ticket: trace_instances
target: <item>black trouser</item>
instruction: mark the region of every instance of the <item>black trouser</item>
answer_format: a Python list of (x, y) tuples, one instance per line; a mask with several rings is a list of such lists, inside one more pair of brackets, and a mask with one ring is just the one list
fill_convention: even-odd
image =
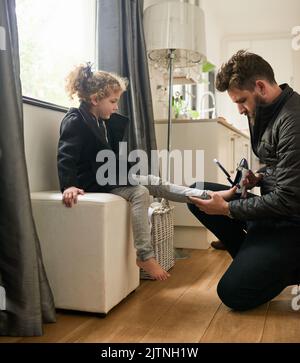
[[(278, 219), (269, 219), (244, 222), (218, 215), (208, 215), (201, 211), (194, 204), (188, 204), (188, 207), (198, 220), (221, 240), (232, 257), (233, 261), (219, 282), (217, 292), (223, 303), (234, 310), (245, 310), (253, 308), (269, 301), (280, 293), (286, 286), (300, 283), (300, 226), (295, 223)], [(212, 183), (204, 183), (204, 189), (215, 191), (228, 189), (228, 186)]]

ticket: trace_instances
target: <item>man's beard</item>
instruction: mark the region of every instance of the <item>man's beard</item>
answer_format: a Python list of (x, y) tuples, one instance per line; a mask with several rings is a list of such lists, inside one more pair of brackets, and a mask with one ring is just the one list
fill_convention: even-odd
[(255, 95), (254, 98), (255, 103), (253, 112), (247, 114), (248, 119), (251, 125), (253, 125), (255, 124), (256, 112), (257, 107), (258, 107), (263, 104), (265, 104), (265, 102), (261, 95)]

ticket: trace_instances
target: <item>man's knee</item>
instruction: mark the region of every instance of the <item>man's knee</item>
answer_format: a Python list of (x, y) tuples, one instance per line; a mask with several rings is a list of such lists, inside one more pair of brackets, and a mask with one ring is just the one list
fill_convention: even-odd
[(228, 307), (234, 310), (240, 311), (244, 311), (253, 308), (253, 297), (245, 291), (239, 282), (225, 275), (219, 282), (217, 288), (217, 292), (219, 297), (224, 304)]
[(229, 190), (231, 188), (227, 185), (219, 184), (219, 183), (198, 181), (197, 182), (191, 185), (190, 188), (201, 189), (215, 191)]
[(197, 183), (192, 183), (194, 184), (190, 185), (190, 188), (194, 188), (192, 189), (196, 188)]
[(207, 215), (198, 208), (195, 204), (191, 203), (187, 203), (187, 206), (189, 210), (198, 220), (202, 221), (203, 218), (206, 218)]

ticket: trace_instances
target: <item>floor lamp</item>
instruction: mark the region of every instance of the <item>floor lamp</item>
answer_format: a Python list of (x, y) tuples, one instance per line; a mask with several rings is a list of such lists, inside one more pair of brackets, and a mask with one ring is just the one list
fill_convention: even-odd
[[(198, 65), (206, 60), (206, 48), (205, 31), (204, 14), (201, 8), (198, 6), (180, 2), (168, 1), (170, 2), (160, 2), (145, 9), (144, 16), (144, 28), (147, 51), (150, 62), (158, 66), (162, 69), (168, 70), (168, 133), (167, 144), (168, 156), (171, 151), (172, 121), (173, 72), (175, 68), (190, 68)], [(170, 158), (168, 157), (167, 162), (167, 181), (170, 181)]]
[[(168, 70), (168, 127), (167, 148), (168, 152), (167, 165), (167, 181), (170, 181), (170, 160), (172, 128), (172, 107), (173, 85), (173, 72), (176, 67), (181, 68), (190, 68), (200, 64), (206, 60), (206, 45), (205, 34), (204, 13), (200, 7), (186, 3), (179, 2), (161, 2), (147, 8), (144, 13), (144, 28), (147, 51), (149, 60), (162, 69)], [(175, 249), (175, 258), (186, 258), (187, 256), (183, 254), (177, 249)]]

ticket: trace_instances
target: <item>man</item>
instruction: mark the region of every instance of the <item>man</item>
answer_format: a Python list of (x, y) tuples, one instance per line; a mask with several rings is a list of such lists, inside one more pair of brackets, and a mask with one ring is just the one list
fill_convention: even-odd
[(220, 299), (229, 307), (236, 310), (247, 310), (269, 301), (281, 292), (286, 286), (300, 283), (300, 95), (295, 92), (286, 84), (280, 86), (276, 83), (272, 66), (259, 56), (242, 50), (236, 53), (227, 63), (223, 65), (217, 75), (216, 88), (222, 92), (227, 91), (232, 101), (237, 104), (239, 112), (248, 117), (252, 146), (254, 152), (265, 166), (264, 171), (255, 175), (250, 171), (245, 184), (248, 190), (257, 185), (261, 187), (261, 196), (250, 195), (245, 199), (224, 200), (217, 192), (225, 187), (217, 184), (205, 183), (204, 189), (213, 190), (210, 201), (191, 198), (194, 204), (187, 205), (194, 215), (223, 242), (233, 261), (219, 282), (217, 290)]

